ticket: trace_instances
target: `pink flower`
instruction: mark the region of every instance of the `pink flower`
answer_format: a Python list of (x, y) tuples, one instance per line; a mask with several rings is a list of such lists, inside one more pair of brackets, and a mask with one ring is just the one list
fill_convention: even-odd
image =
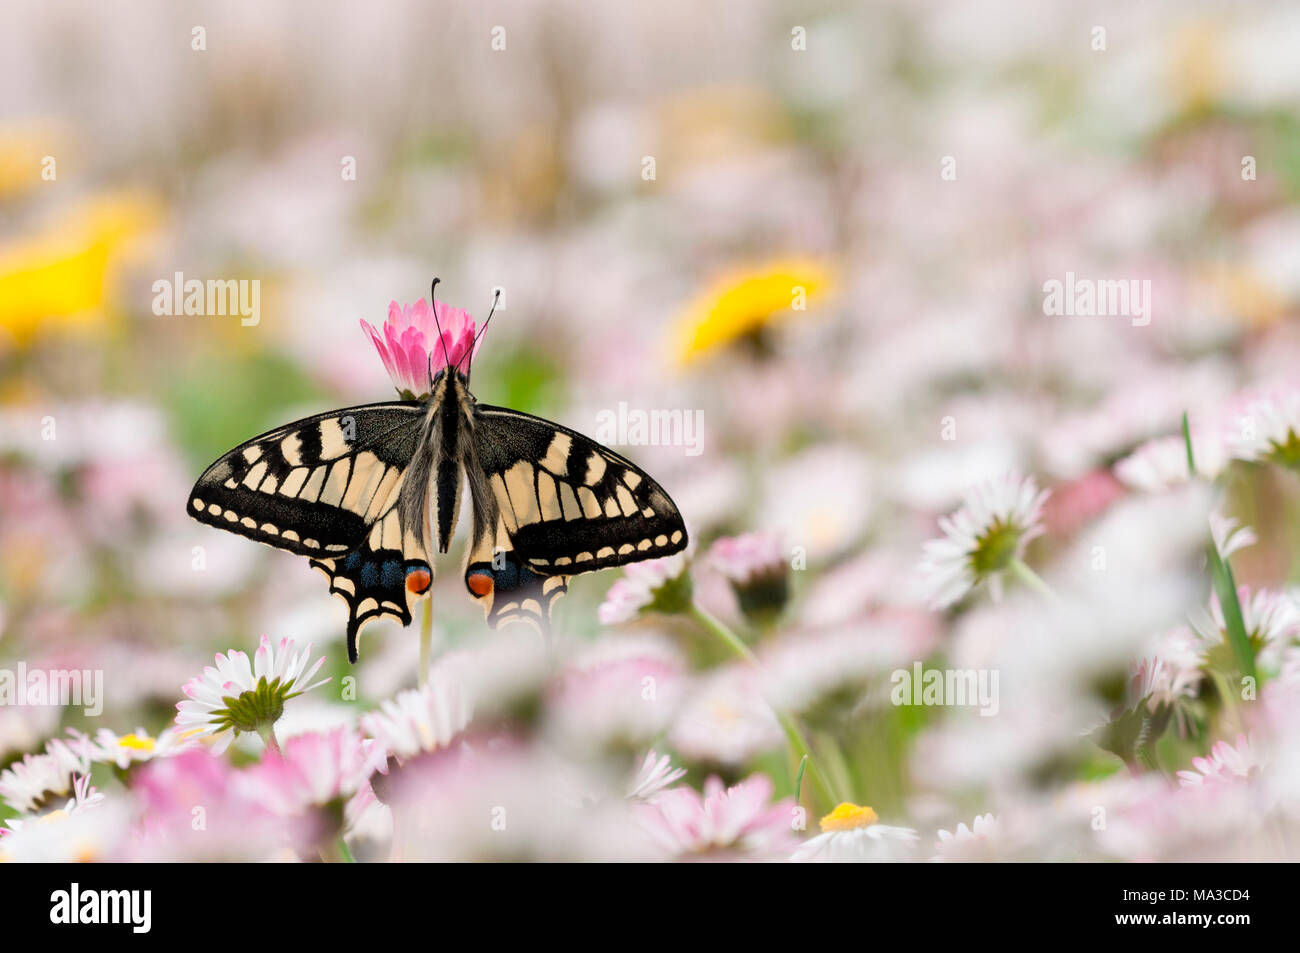
[(713, 543), (706, 557), (707, 561), (731, 581), (738, 584), (749, 584), (757, 577), (783, 575), (785, 568), (785, 561), (777, 534), (767, 531), (757, 531), (736, 536), (720, 538)]
[[(370, 336), (397, 390), (405, 397), (415, 398), (428, 395), (430, 377), (445, 367), (458, 365), (467, 354), (476, 353), (475, 322), (468, 312), (435, 300), (433, 309), (423, 298), (413, 304), (401, 305), (395, 301), (391, 301), (382, 336), (366, 321), (361, 319), (361, 325)], [(439, 325), (442, 333), (440, 341), (438, 335)]]
[(336, 800), (346, 800), (363, 787), (370, 774), (366, 747), (358, 734), (350, 728), (340, 727), (326, 733), (309, 733), (292, 737), (286, 741), (280, 754), (269, 751), (262, 761), (241, 776), (245, 791), (260, 803), (280, 815), (293, 815), (311, 807), (325, 806)]
[(691, 549), (667, 557), (626, 565), (623, 577), (611, 586), (598, 610), (598, 620), (605, 625), (614, 625), (633, 620), (645, 612), (661, 612), (668, 614), (684, 612), (689, 606), (692, 589), (688, 572)]
[(1192, 787), (1214, 783), (1227, 783), (1256, 776), (1260, 771), (1262, 759), (1252, 739), (1243, 734), (1238, 734), (1235, 746), (1221, 739), (1212, 747), (1209, 758), (1195, 757), (1193, 761), (1196, 771), (1183, 770), (1177, 772), (1182, 787)]
[(576, 664), (561, 672), (551, 689), (548, 713), (559, 737), (579, 750), (590, 750), (603, 746), (637, 745), (648, 741), (666, 730), (684, 694), (683, 670), (679, 659), (659, 645), (639, 640), (625, 640), (626, 645), (598, 645)]
[(658, 858), (654, 846), (629, 814), (635, 808), (610, 783), (613, 779), (575, 760), (561, 759), (541, 748), (499, 736), (476, 743), (425, 754), (394, 772), (384, 800), (392, 811), (397, 857), (410, 862), (638, 861)]
[(280, 818), (241, 790), (236, 773), (227, 760), (201, 748), (193, 748), (170, 758), (157, 759), (141, 767), (131, 784), (139, 810), (138, 828), (122, 859), (130, 861), (170, 862), (185, 861), (264, 861), (283, 856), (283, 849), (289, 845), (289, 832)]
[(266, 808), (285, 821), (290, 840), (302, 850), (310, 851), (334, 839), (353, 824), (373, 798), (367, 782), (372, 768), (367, 745), (356, 731), (348, 727), (339, 727), (327, 733), (311, 733), (295, 736), (285, 742), (282, 753), (268, 752), (260, 762), (237, 777), (237, 789), (244, 797)]
[(706, 781), (703, 795), (686, 786), (670, 789), (659, 794), (653, 802), (637, 805), (638, 816), (643, 826), (661, 848), (682, 859), (765, 860), (784, 858), (798, 844), (794, 834), (795, 803), (790, 797), (771, 804), (773, 785), (768, 776), (757, 774), (730, 788), (724, 788), (722, 781), (714, 775)]
[(770, 531), (757, 531), (737, 536), (720, 538), (714, 542), (706, 557), (706, 561), (724, 575), (731, 584), (740, 607), (746, 617), (761, 625), (776, 620), (789, 598), (787, 566), (778, 535)]
[(1058, 486), (1044, 504), (1042, 512), (1043, 523), (1050, 534), (1066, 536), (1072, 534), (1091, 521), (1102, 515), (1113, 503), (1124, 495), (1124, 486), (1110, 470), (1098, 469), (1078, 478)]

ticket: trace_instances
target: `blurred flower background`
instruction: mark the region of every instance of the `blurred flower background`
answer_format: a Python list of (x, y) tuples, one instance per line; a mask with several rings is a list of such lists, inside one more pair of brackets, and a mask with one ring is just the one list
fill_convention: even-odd
[[(1, 856), (21, 859), (390, 859), (1116, 860), (1291, 859), (1300, 829), (1300, 375), (1300, 58), (1300, 11), (1289, 3), (663, 2), (647, 6), (564, 3), (101, 3), (19, 0), (0, 7), (0, 666)], [(466, 525), (432, 586), (434, 665), (420, 680), (416, 627), (370, 626), (357, 667), (346, 663), (343, 609), (304, 560), (196, 524), (183, 512), (191, 483), (216, 456), (265, 429), (327, 409), (393, 397), (383, 364), (358, 325), (422, 295), (436, 274), (441, 298), (483, 320), (498, 288), (502, 301), (473, 373), (478, 398), (554, 419), (594, 437), (607, 416), (674, 412), (700, 431), (614, 444), (663, 483), (692, 529), (692, 551), (659, 564), (574, 578), (548, 646), (526, 627), (489, 632), (460, 575)], [(16, 703), (18, 669), (102, 672), (103, 710)], [(186, 314), (166, 290), (191, 279), (258, 283), (257, 308), (243, 314)], [(1125, 308), (1048, 310), (1050, 283), (1137, 282)], [(304, 682), (253, 691), (269, 651)], [(219, 711), (222, 690), (246, 691), (205, 730), (196, 704)]]

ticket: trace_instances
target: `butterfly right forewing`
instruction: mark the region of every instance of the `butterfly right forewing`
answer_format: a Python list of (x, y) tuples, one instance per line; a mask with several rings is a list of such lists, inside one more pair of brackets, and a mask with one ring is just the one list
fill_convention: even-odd
[(478, 405), (475, 412), (474, 445), (477, 468), (489, 488), (515, 553), (526, 567), (542, 575), (571, 575), (674, 554), (687, 547), (687, 530), (674, 502), (657, 482), (625, 457), (568, 428), (534, 416), (502, 408)]

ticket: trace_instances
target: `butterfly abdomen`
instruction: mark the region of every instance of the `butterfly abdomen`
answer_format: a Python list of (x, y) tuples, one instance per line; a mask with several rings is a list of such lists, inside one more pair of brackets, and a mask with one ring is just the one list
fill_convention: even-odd
[(458, 513), (462, 470), (468, 444), (466, 426), (461, 405), (461, 389), (458, 378), (446, 392), (447, 396), (436, 409), (437, 419), (434, 434), (436, 450), (434, 473), (435, 487), (434, 498), (436, 510), (433, 517), (440, 552), (448, 552)]

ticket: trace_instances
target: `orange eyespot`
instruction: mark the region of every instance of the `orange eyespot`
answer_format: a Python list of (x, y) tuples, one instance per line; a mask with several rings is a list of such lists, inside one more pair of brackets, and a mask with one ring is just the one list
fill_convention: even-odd
[(409, 591), (416, 594), (423, 594), (429, 587), (431, 583), (431, 576), (429, 572), (421, 569), (413, 569), (406, 575), (406, 586)]
[(492, 591), (494, 583), (491, 575), (485, 572), (471, 573), (467, 578), (466, 582), (469, 589), (475, 596), (482, 597), (487, 595)]

